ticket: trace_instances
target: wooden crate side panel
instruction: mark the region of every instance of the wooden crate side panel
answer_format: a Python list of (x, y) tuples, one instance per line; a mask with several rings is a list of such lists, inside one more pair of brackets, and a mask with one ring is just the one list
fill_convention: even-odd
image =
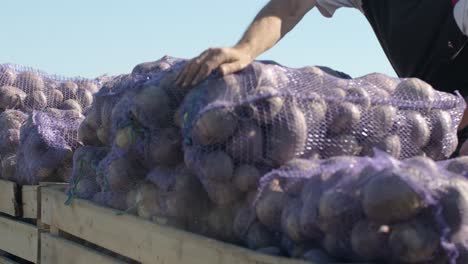
[(43, 233), (41, 235), (41, 264), (58, 264), (62, 263), (73, 264), (89, 264), (93, 263), (106, 264), (121, 264), (126, 263), (102, 254), (96, 251), (75, 243), (56, 236), (51, 234)]
[(37, 219), (38, 215), (38, 186), (23, 186), (22, 189), (22, 209), (23, 213), (22, 217), (24, 218), (33, 219)]
[(67, 196), (56, 187), (42, 188), (42, 209), (41, 216), (44, 223), (57, 227), (66, 232), (102, 247), (143, 263), (169, 263), (173, 264), (194, 263), (208, 264), (215, 263), (225, 264), (229, 263), (260, 264), (298, 264), (303, 262), (295, 261), (258, 254), (249, 250), (223, 243), (175, 229), (161, 226), (129, 215), (120, 215), (117, 211), (100, 207), (92, 203), (77, 198), (70, 207), (63, 204)]
[(13, 216), (19, 216), (19, 206), (17, 201), (17, 197), (18, 187), (16, 183), (8, 181), (2, 180), (0, 180), (0, 212)]
[(36, 226), (31, 225), (20, 222), (4, 217), (0, 217), (0, 249), (14, 255), (29, 261), (36, 263), (38, 258), (38, 247), (39, 231)]

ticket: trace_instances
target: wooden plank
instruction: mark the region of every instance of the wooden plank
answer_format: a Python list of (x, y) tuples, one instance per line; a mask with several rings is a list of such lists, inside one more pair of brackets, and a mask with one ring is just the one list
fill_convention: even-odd
[(22, 189), (22, 210), (23, 214), (22, 216), (23, 218), (36, 219), (38, 218), (38, 186), (23, 186)]
[(4, 180), (0, 180), (0, 212), (13, 216), (19, 216), (19, 206), (17, 201), (17, 197), (18, 187), (16, 183)]
[(92, 243), (142, 263), (169, 263), (173, 264), (196, 263), (209, 264), (213, 263), (226, 264), (238, 263), (251, 264), (297, 264), (305, 262), (262, 255), (246, 249), (227, 244), (172, 228), (161, 226), (130, 215), (122, 214), (114, 210), (101, 207), (87, 201), (75, 199), (69, 207), (64, 204), (67, 197), (60, 188), (52, 187), (41, 188), (41, 216), (43, 222)]
[(121, 261), (78, 244), (61, 238), (51, 234), (43, 233), (41, 235), (41, 264), (59, 264), (63, 263), (72, 264), (89, 264), (93, 263), (106, 264), (115, 264), (126, 263)]
[(38, 259), (38, 247), (39, 231), (36, 226), (24, 223), (17, 221), (4, 217), (0, 217), (0, 250), (2, 250), (26, 260), (36, 263)]
[(4, 257), (0, 256), (0, 264), (18, 264), (18, 263), (14, 261)]

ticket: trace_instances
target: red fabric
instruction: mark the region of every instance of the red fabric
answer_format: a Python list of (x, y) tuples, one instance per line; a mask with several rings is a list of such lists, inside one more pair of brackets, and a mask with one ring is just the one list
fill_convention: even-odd
[(452, 0), (453, 5), (456, 5), (459, 0)]

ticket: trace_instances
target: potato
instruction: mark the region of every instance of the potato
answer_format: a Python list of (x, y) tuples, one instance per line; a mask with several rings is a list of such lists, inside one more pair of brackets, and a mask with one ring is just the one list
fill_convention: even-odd
[(67, 100), (71, 99), (76, 100), (77, 98), (78, 86), (75, 82), (71, 81), (66, 81), (62, 83), (61, 83), (59, 87), (57, 88), (63, 95), (65, 100)]
[(166, 91), (160, 86), (149, 84), (142, 87), (142, 88), (133, 99), (133, 104), (131, 108), (131, 113), (135, 116), (136, 120), (144, 126), (149, 128), (153, 128), (164, 127), (169, 125), (173, 112), (171, 104), (171, 100)]
[[(106, 131), (109, 131), (113, 124), (112, 123), (112, 115), (114, 111), (113, 110), (115, 105), (119, 105), (119, 102), (116, 104), (115, 100), (112, 100), (109, 99), (102, 101), (101, 106), (99, 110), (99, 114), (100, 126), (105, 128)], [(106, 133), (109, 134), (109, 132)]]
[(227, 183), (205, 180), (203, 180), (202, 183), (211, 201), (215, 204), (220, 207), (225, 207), (230, 205), (234, 203), (239, 200), (242, 196), (242, 192), (240, 192), (231, 182)]
[(84, 81), (79, 83), (79, 88), (82, 89), (86, 90), (90, 92), (93, 94), (97, 93), (99, 90), (98, 86), (94, 83), (89, 81)]
[(100, 188), (95, 179), (89, 178), (81, 178), (83, 179), (78, 179), (78, 181), (77, 182), (73, 182), (74, 188), (74, 195), (79, 198), (84, 199), (91, 199), (94, 195), (100, 191)]
[(360, 87), (354, 87), (347, 90), (346, 91), (346, 96), (351, 100), (361, 107), (361, 110), (364, 111), (368, 109), (371, 105), (371, 98), (368, 92), (364, 89)]
[[(435, 161), (427, 157), (423, 156), (416, 156), (404, 160), (404, 163), (410, 165), (409, 168), (413, 175), (418, 175), (425, 172), (420, 169), (423, 169), (431, 173), (438, 173), (439, 170), (438, 165)], [(426, 175), (422, 175), (422, 177), (427, 177)], [(418, 179), (415, 180), (418, 181)]]
[(28, 116), (24, 113), (20, 111), (16, 110), (7, 110), (1, 113), (0, 114), (0, 128), (3, 129), (20, 129), (22, 125), (26, 120)]
[(373, 141), (380, 139), (388, 135), (393, 126), (397, 120), (397, 110), (395, 107), (387, 105), (379, 105), (371, 108), (367, 114), (367, 118), (364, 118), (360, 121), (364, 124), (360, 125), (360, 130), (364, 133), (363, 136), (369, 138)]
[(300, 219), (302, 206), (302, 202), (298, 199), (292, 199), (289, 203), (282, 211), (281, 220), (281, 224), (283, 232), (287, 234), (289, 238), (295, 242), (300, 243), (305, 239), (302, 233), (300, 223)]
[(315, 83), (318, 85), (322, 85), (324, 81), (325, 74), (323, 70), (318, 67), (314, 66), (310, 66), (300, 69), (302, 70), (310, 76), (309, 78), (313, 78), (314, 83)]
[(234, 233), (233, 226), (233, 222), (236, 210), (236, 208), (230, 207), (225, 208), (215, 208), (209, 212), (206, 218), (206, 225), (204, 228), (205, 230), (201, 233), (207, 236), (227, 242), (237, 242), (238, 240)]
[(458, 233), (460, 229), (468, 224), (468, 184), (465, 177), (452, 177), (449, 184), (440, 189), (439, 197), (440, 195), (439, 202), (442, 209), (441, 215), (442, 214), (444, 220), (450, 229), (450, 234)]
[(277, 117), (275, 122), (270, 126), (266, 128), (266, 132), (264, 137), (265, 143), (265, 157), (270, 164), (274, 166), (280, 166), (295, 158), (296, 154), (303, 152), (305, 148), (307, 136), (307, 125), (305, 117), (302, 111), (296, 105), (290, 105), (285, 107)]
[(317, 249), (313, 249), (308, 251), (303, 255), (303, 259), (309, 262), (316, 264), (325, 264), (334, 263), (334, 260), (324, 252), (321, 250)]
[(141, 168), (139, 168), (125, 157), (112, 160), (109, 164), (107, 168), (107, 172), (106, 177), (107, 183), (111, 190), (127, 190), (131, 188), (136, 182), (142, 178)]
[(138, 189), (132, 189), (127, 193), (126, 198), (126, 212), (133, 215), (138, 215), (137, 210), (137, 204), (138, 206), (137, 199)]
[(327, 99), (325, 100), (344, 100), (346, 96), (346, 91), (343, 89), (338, 87), (334, 87), (334, 88), (325, 89), (323, 92)]
[(127, 209), (126, 204), (126, 192), (118, 192), (111, 191), (107, 192), (99, 192), (97, 193), (93, 196), (92, 201), (100, 205), (101, 205), (113, 208), (119, 210), (124, 211)]
[(76, 99), (79, 104), (80, 104), (82, 108), (85, 108), (90, 107), (93, 101), (93, 94), (89, 91), (84, 89), (80, 89), (80, 87), (77, 91)]
[(386, 257), (388, 253), (388, 241), (390, 233), (390, 227), (388, 226), (380, 225), (366, 220), (362, 220), (355, 225), (352, 230), (351, 235), (351, 243), (353, 251), (363, 260), (374, 260)]
[(348, 132), (352, 130), (354, 126), (358, 124), (361, 118), (361, 112), (358, 107), (354, 104), (349, 102), (341, 102), (328, 108), (328, 114), (330, 122), (328, 129), (329, 133), (337, 135), (338, 134), (343, 134)]
[(326, 140), (324, 149), (322, 153), (322, 157), (330, 157), (346, 155), (347, 156), (353, 156), (357, 155), (361, 152), (362, 148), (359, 144), (355, 137), (350, 135), (341, 135), (330, 138)]
[(256, 121), (262, 124), (271, 124), (275, 118), (280, 112), (283, 108), (284, 102), (283, 98), (280, 96), (278, 91), (272, 87), (268, 86), (263, 86), (256, 88), (252, 97), (258, 98), (258, 99), (249, 104), (247, 108), (245, 109), (250, 117), (251, 117)]
[(155, 165), (159, 165), (172, 166), (177, 164), (183, 160), (182, 145), (182, 139), (181, 134), (179, 130), (173, 127), (168, 127), (151, 134), (149, 143), (148, 148), (148, 157), (151, 164)]
[(14, 181), (16, 173), (17, 160), (16, 155), (17, 154), (9, 154), (5, 156), (2, 156), (1, 163), (1, 178), (5, 179), (6, 180)]
[(374, 148), (376, 148), (387, 153), (393, 157), (397, 159), (400, 159), (401, 155), (402, 155), (400, 137), (396, 135), (391, 135), (387, 137), (386, 137), (382, 140), (378, 142), (369, 144), (366, 147), (361, 153), (367, 156), (373, 156), (374, 154)]
[(228, 142), (226, 146), (226, 150), (229, 155), (235, 160), (241, 162), (254, 163), (261, 160), (264, 148), (263, 143), (264, 141), (261, 128), (253, 122), (244, 122), (239, 125), (239, 128), (232, 138)]
[(368, 218), (379, 223), (389, 224), (400, 221), (409, 220), (415, 216), (425, 207), (424, 202), (417, 192), (406, 182), (401, 178), (391, 172), (383, 172), (365, 185), (363, 189), (363, 199), (362, 204), (364, 211)]
[(397, 78), (393, 78), (384, 74), (380, 73), (371, 73), (359, 78), (369, 82), (373, 84), (377, 87), (388, 92), (389, 93), (393, 93), (395, 90), (398, 84)]
[(227, 182), (231, 180), (233, 176), (234, 170), (234, 165), (231, 157), (222, 151), (215, 151), (210, 153), (204, 154), (201, 158), (199, 166), (200, 175), (206, 179), (211, 181), (222, 182)]
[[(304, 159), (293, 159), (281, 168), (283, 169), (281, 170), (288, 171), (288, 174), (296, 176), (297, 175), (301, 176), (305, 174), (310, 174), (314, 170), (318, 169), (318, 163), (310, 160)], [(303, 188), (306, 183), (308, 179), (299, 177), (292, 177), (287, 179), (284, 185), (284, 190), (288, 195), (293, 196), (300, 196), (302, 192)]]
[(129, 150), (133, 144), (135, 144), (137, 141), (142, 139), (142, 137), (141, 133), (137, 132), (132, 126), (128, 126), (121, 128), (116, 131), (115, 139), (115, 143), (118, 148), (125, 150)]
[(287, 70), (276, 65), (276, 63), (270, 64), (272, 63), (260, 64), (258, 68), (255, 61), (253, 67), (255, 71), (255, 75), (257, 78), (257, 86), (270, 86), (274, 87), (283, 88), (290, 82), (287, 74)]
[(236, 213), (233, 224), (233, 231), (237, 238), (241, 240), (243, 240), (247, 238), (247, 233), (250, 227), (254, 224), (256, 220), (256, 216), (254, 208), (251, 207), (249, 203), (240, 208)]
[(248, 192), (249, 190), (253, 190), (257, 189), (259, 185), (259, 181), (262, 176), (257, 168), (254, 167), (250, 165), (241, 165), (235, 169), (233, 178), (233, 182), (238, 189), (243, 192)]
[(9, 153), (15, 153), (20, 143), (20, 130), (16, 129), (6, 129), (4, 130), (0, 130), (0, 155), (2, 156)]
[(78, 102), (77, 101), (72, 99), (69, 99), (65, 101), (60, 105), (59, 109), (64, 110), (73, 110), (82, 113), (82, 109)]
[(402, 80), (396, 87), (394, 92), (392, 96), (401, 100), (422, 101), (430, 104), (434, 101), (436, 96), (435, 91), (430, 85), (423, 81), (419, 79), (415, 78), (407, 78), (409, 79)]
[(420, 263), (430, 261), (434, 256), (440, 245), (439, 236), (436, 231), (432, 229), (430, 225), (424, 222), (416, 220), (411, 222), (395, 225), (389, 239), (389, 243), (392, 255), (396, 259), (402, 262), (409, 263)]
[(338, 190), (325, 192), (320, 199), (318, 209), (319, 207), (319, 219), (320, 223), (319, 226), (322, 231), (327, 232), (340, 232), (348, 230), (358, 221), (362, 218), (362, 210), (359, 201), (355, 195)]
[(399, 133), (400, 137), (407, 140), (416, 146), (420, 148), (426, 146), (429, 142), (431, 135), (431, 131), (428, 124), (423, 116), (419, 112), (413, 111), (406, 111), (402, 113), (401, 124), (399, 127)]
[(354, 253), (352, 252), (352, 248), (350, 238), (348, 234), (327, 233), (322, 241), (322, 245), (326, 252), (332, 256), (340, 259), (349, 260), (353, 259)]
[(14, 84), (17, 76), (16, 72), (13, 68), (7, 67), (0, 67), (0, 87), (3, 86), (10, 86)]
[(246, 239), (246, 243), (248, 247), (248, 248), (256, 250), (260, 248), (263, 248), (276, 245), (275, 244), (275, 242), (273, 233), (269, 231), (266, 227), (261, 224), (257, 222), (253, 224), (252, 224), (248, 230)]
[(21, 90), (20, 89), (13, 86), (4, 86), (0, 87), (0, 109), (4, 110), (7, 109), (16, 109), (22, 106), (23, 102), (26, 97), (26, 93), (25, 93)]
[(18, 74), (14, 86), (18, 87), (27, 93), (30, 93), (34, 91), (40, 90), (44, 90), (45, 86), (43, 78), (37, 74), (38, 73), (27, 71), (25, 71)]
[(311, 120), (318, 123), (323, 121), (326, 117), (327, 109), (327, 105), (325, 101), (321, 98), (322, 96), (317, 93), (312, 92), (306, 95), (310, 98), (315, 98), (313, 99), (307, 99), (308, 101), (304, 107), (306, 109), (305, 113), (307, 117), (307, 120)]
[(87, 119), (85, 119), (80, 125), (78, 132), (78, 140), (82, 142), (85, 145), (98, 146), (102, 145), (98, 137), (96, 132), (96, 128), (92, 127), (87, 121)]
[(46, 91), (47, 102), (49, 107), (57, 107), (61, 105), (63, 103), (64, 99), (63, 93), (56, 89), (51, 89)]
[(136, 199), (137, 215), (148, 220), (149, 220), (154, 216), (161, 212), (159, 205), (159, 199), (158, 194), (159, 196), (158, 188), (154, 184), (148, 183), (144, 183), (138, 186), (137, 191), (135, 198)]
[(26, 109), (31, 110), (41, 110), (47, 107), (47, 98), (44, 92), (43, 92), (39, 90), (35, 90), (37, 91), (33, 91), (26, 96), (24, 103)]
[(456, 150), (458, 142), (454, 136), (453, 123), (451, 116), (448, 112), (441, 110), (432, 110), (430, 115), (431, 125), (432, 127), (429, 145), (425, 150), (428, 155), (435, 160), (439, 160), (447, 158)]
[(309, 239), (314, 240), (320, 237), (322, 233), (319, 228), (318, 214), (319, 212), (319, 203), (322, 192), (321, 180), (317, 177), (312, 177), (305, 185), (302, 191), (301, 198), (303, 206), (300, 213), (300, 217), (299, 221), (301, 232), (305, 237)]
[[(188, 222), (189, 227), (197, 224), (197, 222), (202, 214), (209, 208), (210, 204), (208, 196), (203, 187), (197, 178), (189, 172), (183, 170), (177, 169), (172, 177), (175, 181), (169, 191), (163, 191), (160, 197), (161, 206), (164, 210), (165, 215)], [(161, 186), (157, 186), (161, 189)]]
[(289, 203), (289, 199), (282, 191), (278, 191), (266, 190), (257, 202), (256, 207), (256, 215), (260, 222), (272, 230), (279, 231), (281, 230), (281, 217), (283, 210)]
[(449, 171), (458, 174), (464, 175), (468, 175), (468, 156), (464, 156), (462, 157), (461, 157), (450, 160), (446, 168)]
[(192, 130), (192, 136), (194, 141), (202, 145), (209, 145), (217, 143), (221, 143), (228, 139), (235, 131), (237, 127), (237, 120), (230, 110), (225, 108), (216, 108), (204, 113), (196, 120)]

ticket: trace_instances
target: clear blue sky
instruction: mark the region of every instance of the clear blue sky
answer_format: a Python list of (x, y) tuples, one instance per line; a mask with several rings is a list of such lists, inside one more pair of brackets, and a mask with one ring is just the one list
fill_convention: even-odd
[[(227, 46), (235, 43), (258, 11), (267, 1), (240, 0), (234, 1), (212, 0), (187, 0), (183, 1), (139, 0), (128, 1), (116, 0), (83, 0), (77, 1), (55, 0), (12, 0), (1, 2), (2, 14), (0, 18), (0, 63), (10, 62), (35, 67), (50, 73), (72, 76), (94, 77), (105, 73), (116, 74), (129, 72), (137, 63), (154, 60), (166, 55), (185, 58), (191, 58), (210, 46)], [(365, 18), (357, 10), (341, 9), (331, 19), (322, 17), (316, 9), (310, 12), (294, 30), (274, 48), (260, 58), (274, 60), (286, 66), (295, 67), (310, 65), (324, 65), (357, 76), (372, 72), (381, 72), (391, 75), (395, 75)]]

